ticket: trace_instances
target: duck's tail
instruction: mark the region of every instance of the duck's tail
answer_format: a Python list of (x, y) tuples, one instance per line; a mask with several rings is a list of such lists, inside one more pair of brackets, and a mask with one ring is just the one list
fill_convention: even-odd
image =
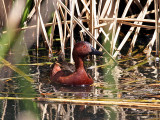
[(61, 70), (59, 63), (54, 63), (53, 68), (51, 72), (51, 76), (54, 76), (58, 71), (62, 71)]

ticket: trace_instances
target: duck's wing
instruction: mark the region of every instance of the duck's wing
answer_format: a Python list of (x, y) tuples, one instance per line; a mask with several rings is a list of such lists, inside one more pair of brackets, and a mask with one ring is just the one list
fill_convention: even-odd
[(61, 65), (62, 70), (67, 70), (73, 72), (75, 71), (75, 66), (73, 64), (66, 62), (68, 61), (63, 61)]
[(62, 70), (60, 71), (59, 71), (55, 74), (53, 76), (53, 74), (50, 76), (51, 84), (54, 83), (61, 83), (60, 80), (61, 77), (65, 78), (66, 77), (71, 75), (73, 73), (71, 71), (67, 70)]
[(72, 72), (76, 71), (75, 70), (75, 66), (73, 64), (69, 63), (65, 60), (65, 57), (63, 53), (61, 51), (58, 56), (58, 58), (57, 62), (60, 63), (62, 71), (63, 70), (68, 70)]

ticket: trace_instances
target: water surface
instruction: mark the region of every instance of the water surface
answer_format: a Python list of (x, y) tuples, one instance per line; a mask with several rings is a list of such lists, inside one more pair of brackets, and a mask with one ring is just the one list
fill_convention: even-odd
[[(95, 60), (89, 60), (87, 57), (87, 62), (84, 62), (88, 73), (94, 78), (95, 82), (92, 86), (71, 87), (63, 86), (51, 85), (47, 82), (49, 81), (50, 64), (49, 60), (47, 56), (40, 56), (37, 61), (36, 55), (31, 57), (31, 64), (27, 61), (16, 66), (34, 80), (34, 84), (28, 81), (18, 73), (14, 72), (10, 69), (6, 68), (4, 69), (4, 73), (8, 75), (4, 78), (1, 78), (0, 96), (1, 98), (0, 104), (1, 108), (0, 111), (0, 115), (1, 119), (12, 120), (16, 119), (20, 120), (25, 118), (30, 119), (35, 119), (50, 120), (54, 119), (59, 120), (63, 119), (70, 120), (117, 120), (117, 119), (121, 120), (154, 119), (159, 119), (159, 107), (136, 105), (133, 104), (141, 101), (142, 100), (159, 100), (159, 74), (158, 76), (159, 68), (157, 63), (156, 65), (154, 58), (146, 59), (144, 55), (139, 54), (132, 57), (120, 56), (121, 57), (118, 61), (118, 63), (116, 66), (113, 62), (106, 64), (107, 60), (103, 57), (99, 57)], [(131, 104), (125, 104), (125, 100)], [(106, 101), (106, 104), (102, 104), (102, 101)], [(120, 104), (116, 102), (124, 101)]]

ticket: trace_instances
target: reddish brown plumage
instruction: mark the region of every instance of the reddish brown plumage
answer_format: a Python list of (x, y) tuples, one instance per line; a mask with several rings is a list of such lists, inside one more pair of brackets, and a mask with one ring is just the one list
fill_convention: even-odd
[(51, 84), (53, 83), (57, 83), (65, 85), (89, 85), (93, 83), (93, 79), (87, 74), (84, 68), (83, 62), (83, 58), (88, 55), (91, 54), (102, 55), (102, 53), (96, 50), (92, 47), (90, 43), (86, 42), (82, 42), (82, 41), (75, 44), (73, 51), (73, 57), (75, 64), (76, 69), (75, 72), (72, 72), (68, 70), (61, 70), (59, 65), (57, 64), (55, 64), (52, 70), (51, 79)]

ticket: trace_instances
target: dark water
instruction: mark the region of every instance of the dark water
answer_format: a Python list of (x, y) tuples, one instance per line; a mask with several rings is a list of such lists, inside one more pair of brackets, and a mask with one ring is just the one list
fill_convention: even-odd
[[(96, 103), (92, 103), (74, 102), (71, 100), (89, 100), (93, 101), (104, 100), (110, 100), (114, 102), (119, 99), (134, 100), (158, 100), (160, 92), (159, 91), (159, 76), (158, 74), (159, 70), (158, 64), (156, 65), (154, 58), (147, 59), (142, 55), (139, 54), (133, 57), (129, 57), (121, 56), (121, 59), (118, 60), (118, 66), (113, 63), (106, 64), (105, 57), (97, 58), (96, 61), (92, 60), (88, 60), (85, 64), (87, 70), (90, 75), (94, 78), (95, 82), (93, 86), (72, 87), (52, 85), (48, 84), (49, 78), (49, 71), (50, 65), (30, 65), (26, 64), (22, 65), (17, 65), (19, 69), (23, 69), (26, 74), (33, 78), (35, 82), (31, 83), (25, 80), (25, 78), (18, 74), (11, 71), (11, 76), (1, 79), (0, 90), (0, 97), (2, 97), (0, 103), (0, 118), (4, 120), (30, 120), (34, 120), (38, 119), (47, 120), (137, 120), (156, 119), (160, 119), (160, 107), (140, 106), (135, 106), (123, 104), (119, 105), (115, 104), (107, 105), (103, 105)], [(48, 59), (47, 56), (42, 56), (38, 59), (38, 63), (43, 63), (49, 60)], [(38, 101), (33, 99), (37, 97), (40, 98), (50, 98), (46, 101), (42, 100)], [(63, 101), (56, 102), (53, 100), (48, 100), (51, 98), (63, 99)], [(36, 63), (37, 61), (36, 56), (34, 56), (31, 63)], [(9, 73), (7, 68), (5, 68), (6, 74)], [(15, 98), (23, 98), (20, 100)], [(65, 101), (65, 99), (69, 100), (71, 101)], [(13, 98), (10, 101), (9, 98)], [(2, 98), (4, 97), (8, 99)]]

